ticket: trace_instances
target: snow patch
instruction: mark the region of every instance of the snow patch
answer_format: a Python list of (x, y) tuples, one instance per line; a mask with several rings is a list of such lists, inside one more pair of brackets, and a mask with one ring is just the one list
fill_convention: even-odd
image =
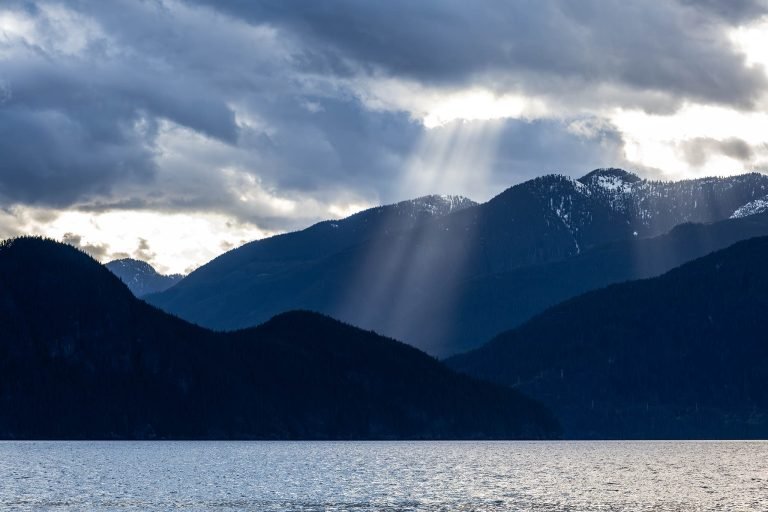
[(632, 183), (628, 182), (619, 176), (611, 175), (599, 175), (595, 181), (596, 185), (608, 191), (624, 193), (630, 193), (632, 190)]
[(741, 218), (761, 213), (768, 210), (768, 196), (764, 196), (764, 197), (754, 200), (736, 209), (730, 218)]

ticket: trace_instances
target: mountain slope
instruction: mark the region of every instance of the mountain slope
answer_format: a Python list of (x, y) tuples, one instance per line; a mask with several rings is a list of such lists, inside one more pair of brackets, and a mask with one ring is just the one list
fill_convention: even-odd
[(169, 288), (181, 280), (183, 276), (179, 274), (165, 275), (159, 273), (149, 264), (143, 261), (127, 258), (110, 261), (104, 265), (125, 283), (135, 296), (140, 297), (148, 294), (161, 292)]
[[(599, 271), (571, 286), (560, 287), (565, 281), (551, 281), (541, 265), (572, 259), (610, 243), (624, 243), (628, 247), (616, 255), (621, 258), (634, 251), (634, 240), (663, 234), (681, 222), (713, 222), (729, 218), (737, 208), (766, 195), (768, 177), (754, 174), (718, 179), (711, 178), (670, 183), (645, 181), (620, 169), (599, 169), (578, 180), (552, 174), (514, 186), (485, 204), (463, 208), (401, 230), (369, 229), (353, 243), (338, 244), (324, 231), (311, 238), (304, 232), (253, 243), (230, 252), (197, 270), (169, 291), (147, 297), (151, 303), (181, 317), (214, 329), (232, 329), (255, 325), (280, 312), (297, 308), (314, 310), (405, 341), (440, 357), (473, 348), (494, 334), (511, 327), (564, 298), (618, 280), (655, 275), (687, 260), (681, 258), (643, 273), (634, 272), (635, 263), (621, 259), (614, 280), (603, 280)], [(513, 290), (520, 282), (531, 283), (526, 268), (541, 278), (534, 287), (545, 293), (529, 303)], [(693, 257), (708, 253), (706, 243), (699, 250), (681, 251)], [(268, 249), (269, 244), (282, 244), (280, 251)], [(492, 304), (493, 315), (480, 305)], [(725, 246), (712, 244), (709, 251)]]
[(464, 197), (431, 195), (390, 205), (381, 206), (362, 211), (344, 219), (321, 222), (302, 230), (251, 242), (218, 257), (192, 272), (177, 286), (163, 293), (153, 294), (146, 298), (150, 303), (183, 318), (214, 329), (231, 329), (253, 326), (280, 312), (298, 308), (270, 309), (272, 314), (261, 316), (256, 320), (225, 321), (224, 316), (247, 314), (255, 305), (267, 302), (270, 298), (251, 295), (248, 289), (251, 285), (279, 279), (328, 258), (333, 255), (373, 239), (382, 239), (411, 229), (442, 216), (476, 206), (474, 202)]
[(550, 307), (583, 293), (615, 283), (657, 276), (687, 262), (746, 239), (768, 235), (768, 213), (707, 224), (683, 223), (665, 234), (655, 237), (619, 241), (592, 248), (576, 256), (551, 263), (524, 267), (508, 272), (483, 276), (463, 282), (452, 315), (442, 319), (439, 311), (435, 311), (430, 301), (424, 301), (411, 309), (409, 315), (423, 318), (421, 329), (428, 330), (432, 323), (442, 323), (444, 333), (441, 344), (445, 354), (453, 354), (472, 349), (499, 333), (518, 326)]
[(0, 438), (100, 438), (135, 439), (167, 438), (242, 439), (498, 438), (547, 437), (557, 434), (557, 424), (542, 407), (510, 390), (457, 375), (432, 358), (408, 346), (310, 312), (286, 313), (256, 328), (225, 334), (211, 332), (166, 314), (137, 299), (114, 275), (83, 253), (71, 247), (44, 240), (23, 238), (0, 243), (0, 430)]
[(692, 262), (657, 278), (614, 285), (576, 298), (548, 310), (517, 329), (503, 333), (475, 351), (447, 360), (454, 369), (521, 389), (551, 407), (563, 422), (566, 435), (573, 438), (763, 438), (768, 436), (768, 318), (765, 314), (768, 304), (768, 236), (745, 241)]

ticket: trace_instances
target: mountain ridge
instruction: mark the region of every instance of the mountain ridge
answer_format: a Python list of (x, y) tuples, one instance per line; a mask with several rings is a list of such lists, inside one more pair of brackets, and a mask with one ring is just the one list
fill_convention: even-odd
[[(536, 265), (565, 260), (605, 244), (662, 235), (679, 224), (690, 221), (707, 223), (728, 219), (736, 209), (767, 194), (768, 177), (759, 174), (670, 182), (638, 181), (623, 170), (595, 170), (580, 181), (560, 175), (548, 175), (513, 186), (486, 202), (425, 220), (403, 230), (371, 229), (342, 246), (324, 238), (313, 239), (300, 231), (289, 238), (300, 248), (278, 254), (270, 250), (268, 241), (251, 243), (248, 250), (236, 250), (201, 268), (170, 290), (146, 297), (152, 304), (192, 321), (216, 329), (240, 328), (255, 324), (282, 310), (298, 308), (312, 309), (407, 342), (438, 356), (469, 348), (483, 340), (464, 338), (452, 348), (441, 345), (448, 328), (436, 321), (425, 327), (424, 314), (412, 313), (428, 303), (431, 318), (450, 319), (461, 299), (463, 283)], [(606, 187), (603, 179), (622, 179), (622, 185)]]

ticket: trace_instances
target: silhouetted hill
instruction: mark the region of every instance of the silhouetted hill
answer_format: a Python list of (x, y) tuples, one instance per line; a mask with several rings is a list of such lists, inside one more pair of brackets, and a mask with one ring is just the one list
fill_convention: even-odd
[(585, 294), (548, 310), (521, 327), (502, 334), (475, 351), (449, 359), (447, 364), (460, 371), (514, 387), (548, 404), (563, 423), (567, 438), (768, 438), (768, 315), (768, 236), (745, 241), (692, 262), (657, 278), (619, 284)]
[[(737, 209), (767, 194), (768, 177), (759, 174), (673, 182), (650, 182), (618, 169), (599, 169), (578, 180), (552, 174), (514, 186), (485, 204), (464, 208), (402, 230), (369, 230), (355, 243), (338, 245), (300, 233), (284, 239), (296, 241), (270, 260), (254, 254), (266, 250), (268, 240), (237, 249), (202, 267), (169, 291), (147, 297), (151, 303), (191, 321), (216, 329), (232, 329), (255, 325), (280, 312), (297, 308), (314, 310), (405, 341), (440, 357), (473, 348), (502, 330), (514, 326), (563, 299), (612, 282), (654, 275), (739, 239), (725, 235), (709, 244), (703, 240), (680, 250), (677, 257), (662, 256), (654, 266), (638, 263), (643, 257), (656, 258), (665, 251), (664, 247), (646, 249), (638, 240), (659, 235), (684, 222), (708, 223), (728, 219)], [(572, 266), (545, 266), (587, 255)], [(606, 244), (619, 244), (607, 250), (611, 255), (592, 257), (593, 251), (605, 251)], [(676, 240), (670, 240), (670, 251), (677, 251)], [(599, 266), (609, 264), (604, 274)]]
[(163, 291), (169, 288), (181, 280), (184, 276), (180, 274), (164, 275), (159, 273), (149, 264), (143, 261), (127, 258), (110, 261), (104, 265), (124, 282), (135, 296), (140, 297), (151, 293), (155, 293)]
[(39, 239), (23, 238), (0, 243), (0, 438), (178, 438), (245, 439), (494, 438), (549, 437), (557, 434), (557, 425), (550, 415), (539, 405), (513, 391), (453, 373), (436, 360), (406, 345), (316, 314), (304, 312), (286, 313), (256, 328), (225, 334), (212, 332), (166, 314), (135, 298), (119, 279), (88, 256), (69, 246)]

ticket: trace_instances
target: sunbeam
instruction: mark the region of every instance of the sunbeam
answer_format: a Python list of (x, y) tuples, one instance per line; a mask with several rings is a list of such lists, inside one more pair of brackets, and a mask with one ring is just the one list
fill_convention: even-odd
[(460, 193), (474, 199), (485, 199), (489, 195), (488, 186), (503, 120), (485, 120), (483, 121), (456, 121), (426, 130), (414, 153), (407, 159), (406, 171), (401, 182), (400, 197), (411, 197), (433, 193), (450, 194)]
[[(446, 225), (438, 219), (408, 232), (399, 234), (380, 233), (366, 246), (367, 254), (350, 283), (350, 288), (338, 314), (344, 319), (400, 339), (411, 340), (420, 334), (426, 338), (437, 340), (447, 327), (437, 320), (451, 318), (451, 309), (456, 302), (463, 268), (474, 238), (471, 227), (460, 233), (450, 233)], [(483, 198), (488, 194), (488, 183), (495, 157), (502, 120), (454, 122), (428, 130), (409, 161), (400, 188), (400, 196), (413, 197), (432, 191), (442, 192), (461, 191)], [(423, 290), (431, 290), (428, 297)]]

